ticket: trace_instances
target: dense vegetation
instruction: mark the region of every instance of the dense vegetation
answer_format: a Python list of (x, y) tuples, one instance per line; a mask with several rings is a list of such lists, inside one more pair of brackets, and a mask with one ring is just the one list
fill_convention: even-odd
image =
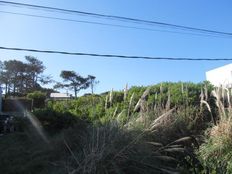
[(212, 86), (206, 82), (197, 84), (196, 83), (163, 83), (147, 87), (132, 87), (123, 91), (110, 91), (100, 95), (87, 95), (72, 100), (60, 101), (48, 101), (46, 108), (34, 110), (32, 114), (27, 114), (27, 118), (19, 119), (15, 121), (21, 129), (15, 133), (6, 135), (0, 138), (0, 173), (18, 174), (33, 173), (57, 173), (97, 173), (101, 174), (108, 173), (174, 173), (230, 173), (232, 169), (231, 158), (231, 116), (230, 93), (228, 89), (213, 90)]

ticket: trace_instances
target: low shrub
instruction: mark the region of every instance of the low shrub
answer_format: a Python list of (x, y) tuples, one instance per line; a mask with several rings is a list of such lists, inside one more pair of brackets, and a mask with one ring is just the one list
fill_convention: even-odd
[(38, 119), (45, 130), (46, 131), (50, 134), (58, 133), (59, 132), (64, 129), (66, 129), (73, 126), (74, 125), (84, 126), (86, 123), (86, 121), (81, 120), (81, 119), (74, 115), (69, 112), (58, 112), (48, 108), (44, 109), (39, 109), (35, 110), (32, 114)]
[(167, 174), (172, 173), (179, 173), (181, 170), (180, 166), (177, 168), (179, 162), (177, 156), (185, 157), (186, 148), (179, 143), (184, 142), (183, 139), (165, 145), (159, 142), (155, 142), (148, 138), (149, 132), (145, 132), (140, 130), (128, 130), (122, 127), (115, 122), (112, 122), (107, 124), (99, 126), (95, 126), (89, 125), (80, 129), (80, 127), (75, 125), (67, 129), (52, 137), (49, 137), (49, 142), (40, 141), (39, 136), (28, 130), (28, 131), (5, 136), (4, 139), (0, 139), (0, 148), (2, 152), (0, 155), (0, 173), (11, 174), (23, 174), (27, 173), (42, 174), (64, 173), (83, 174), (130, 173), (142, 174), (147, 173)]

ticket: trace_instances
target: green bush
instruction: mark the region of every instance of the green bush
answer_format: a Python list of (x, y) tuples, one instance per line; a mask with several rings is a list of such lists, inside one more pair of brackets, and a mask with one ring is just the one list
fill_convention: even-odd
[[(132, 87), (128, 90), (126, 99), (124, 101), (124, 92), (118, 91), (108, 92), (101, 95), (89, 95), (77, 98), (77, 99), (65, 101), (50, 101), (47, 106), (58, 112), (62, 112), (66, 111), (71, 113), (79, 117), (88, 119), (92, 121), (105, 120), (111, 120), (115, 110), (117, 111), (116, 114), (117, 115), (123, 111), (128, 114), (128, 109), (130, 109), (129, 113), (131, 113), (144, 92), (148, 87), (141, 86), (143, 87)], [(187, 107), (190, 106), (200, 106), (200, 97), (201, 91), (207, 84), (208, 94), (209, 95), (212, 89), (212, 86), (206, 82), (197, 84), (191, 83), (184, 83), (180, 82), (176, 83), (167, 82), (154, 85), (150, 87), (149, 93), (146, 99), (147, 101), (147, 105), (149, 110), (153, 110), (155, 105), (164, 109), (168, 100), (168, 95), (170, 94), (170, 107), (178, 106), (176, 107), (183, 106)], [(130, 105), (130, 101), (133, 94), (133, 98)], [(110, 97), (111, 95), (112, 102), (110, 102)]]
[(57, 112), (69, 112), (78, 117), (84, 119), (88, 119), (92, 121), (99, 119), (101, 116), (105, 114), (104, 105), (104, 99), (102, 96), (94, 95), (90, 95), (86, 96), (83, 96), (73, 100), (59, 101), (49, 101), (47, 105), (47, 107)]
[(32, 99), (32, 104), (33, 102), (32, 107), (35, 108), (41, 108), (45, 107), (45, 104), (46, 94), (40, 91), (35, 91), (31, 93), (29, 93), (27, 94), (27, 98)]
[(74, 115), (69, 112), (58, 112), (51, 109), (36, 109), (32, 114), (38, 119), (45, 130), (50, 134), (59, 133), (61, 130), (66, 129), (75, 125), (79, 125), (80, 127), (85, 126), (86, 122), (80, 119)]

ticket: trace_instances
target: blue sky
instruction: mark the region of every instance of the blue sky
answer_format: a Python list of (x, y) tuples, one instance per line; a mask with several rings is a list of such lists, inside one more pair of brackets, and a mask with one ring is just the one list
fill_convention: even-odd
[[(232, 58), (231, 46), (232, 44), (232, 38), (203, 37), (199, 36), (154, 31), (150, 31), (112, 27), (70, 22), (13, 15), (0, 13), (0, 46), (11, 47), (31, 48), (45, 50), (52, 50), (106, 54), (138, 55), (145, 56), (176, 57), (211, 58)], [(97, 93), (104, 92), (113, 88), (117, 90), (123, 89), (126, 83), (130, 86), (139, 85), (149, 85), (158, 83), (164, 81), (186, 81), (199, 82), (205, 80), (205, 72), (214, 68), (232, 62), (195, 62), (136, 60), (106, 59), (96, 58), (84, 56), (70, 56), (64, 55), (21, 52), (0, 50), (0, 61), (12, 59), (24, 60), (24, 55), (32, 55), (43, 61), (47, 68), (45, 74), (51, 74), (54, 80), (60, 81), (59, 75), (61, 70), (73, 70), (84, 76), (90, 75), (95, 75), (100, 82), (96, 89)], [(181, 0), (148, 0), (144, 1), (138, 0), (116, 0), (118, 1), (100, 0), (96, 1), (92, 0), (68, 0), (64, 1), (50, 0), (39, 0), (35, 1), (29, 0), (14, 0), (17, 2), (71, 9), (91, 12), (130, 17), (163, 22), (175, 24), (228, 32), (232, 32), (231, 13), (232, 2), (229, 0), (220, 1), (204, 0), (185, 1)], [(0, 11), (5, 11), (25, 13), (58, 17), (80, 20), (95, 21), (116, 24), (116, 22), (76, 15), (55, 13), (34, 10), (0, 5)], [(158, 30), (168, 30), (158, 26), (152, 28)], [(117, 23), (117, 24), (132, 25), (127, 23)], [(90, 92), (90, 89), (82, 92)]]

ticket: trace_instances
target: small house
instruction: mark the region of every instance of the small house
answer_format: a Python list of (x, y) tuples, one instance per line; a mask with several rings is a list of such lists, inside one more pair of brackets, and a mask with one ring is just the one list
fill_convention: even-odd
[(50, 99), (55, 100), (64, 100), (71, 99), (72, 95), (67, 93), (51, 93), (50, 95)]

